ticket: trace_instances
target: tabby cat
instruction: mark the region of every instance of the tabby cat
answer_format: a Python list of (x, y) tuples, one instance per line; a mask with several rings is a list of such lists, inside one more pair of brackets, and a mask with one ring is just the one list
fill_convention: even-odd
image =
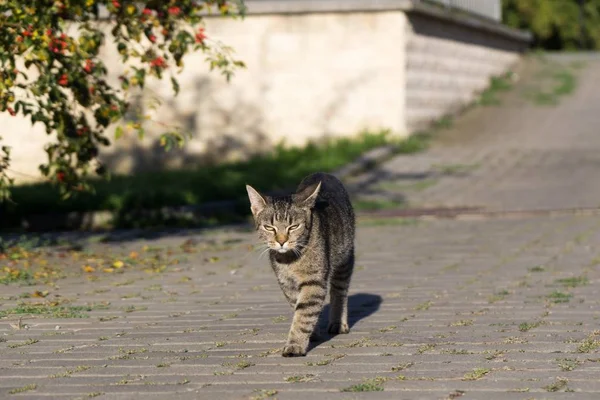
[(294, 309), (294, 317), (282, 355), (286, 357), (306, 355), (310, 339), (317, 339), (319, 334), (317, 324), (329, 286), (331, 308), (328, 330), (330, 334), (349, 333), (347, 295), (354, 264), (355, 217), (349, 197), (342, 183), (332, 175), (324, 173), (315, 173), (303, 179), (295, 193), (289, 196), (277, 196), (271, 197), (263, 195), (250, 186), (246, 186), (258, 234), (268, 247), (271, 264), (284, 295)]

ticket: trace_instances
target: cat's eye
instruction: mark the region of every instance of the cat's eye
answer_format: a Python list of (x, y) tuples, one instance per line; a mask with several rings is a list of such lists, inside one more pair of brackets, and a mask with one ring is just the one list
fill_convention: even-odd
[(290, 231), (298, 229), (300, 225), (298, 224), (290, 226), (288, 228), (289, 232)]
[(263, 225), (263, 228), (268, 231), (273, 232), (277, 231), (276, 230), (276, 228), (272, 226), (267, 225)]

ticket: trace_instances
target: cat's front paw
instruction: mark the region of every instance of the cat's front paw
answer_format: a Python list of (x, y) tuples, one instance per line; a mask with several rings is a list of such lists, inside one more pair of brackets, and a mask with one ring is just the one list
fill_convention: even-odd
[(305, 356), (306, 354), (306, 350), (301, 346), (297, 344), (287, 344), (284, 348), (282, 354), (283, 357), (294, 357)]
[(349, 333), (350, 330), (348, 324), (344, 322), (344, 323), (337, 322), (335, 323), (329, 323), (328, 329), (328, 333), (333, 334), (345, 334)]

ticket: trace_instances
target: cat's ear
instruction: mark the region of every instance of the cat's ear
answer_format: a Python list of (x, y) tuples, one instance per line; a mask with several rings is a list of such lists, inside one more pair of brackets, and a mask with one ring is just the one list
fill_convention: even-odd
[(315, 206), (321, 186), (321, 182), (316, 183), (305, 188), (300, 192), (295, 194), (293, 197), (294, 202), (299, 205), (306, 208), (312, 208)]
[(256, 216), (266, 207), (267, 203), (267, 199), (256, 190), (249, 185), (246, 185), (248, 195), (251, 205), (251, 209), (252, 213)]
[(251, 185), (246, 185), (246, 190), (248, 193), (248, 197), (250, 200), (250, 209), (255, 216), (259, 214), (263, 210), (264, 210), (267, 205), (267, 201), (266, 197), (261, 194), (255, 189)]

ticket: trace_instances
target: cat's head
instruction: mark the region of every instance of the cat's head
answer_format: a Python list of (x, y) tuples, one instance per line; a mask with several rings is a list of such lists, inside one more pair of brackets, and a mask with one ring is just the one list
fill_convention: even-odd
[(251, 209), (259, 236), (271, 250), (281, 253), (286, 253), (292, 251), (299, 254), (306, 245), (312, 224), (311, 211), (315, 206), (321, 186), (321, 182), (307, 187), (303, 190), (290, 196), (278, 197), (272, 197), (263, 195), (249, 185), (246, 186), (251, 205)]

